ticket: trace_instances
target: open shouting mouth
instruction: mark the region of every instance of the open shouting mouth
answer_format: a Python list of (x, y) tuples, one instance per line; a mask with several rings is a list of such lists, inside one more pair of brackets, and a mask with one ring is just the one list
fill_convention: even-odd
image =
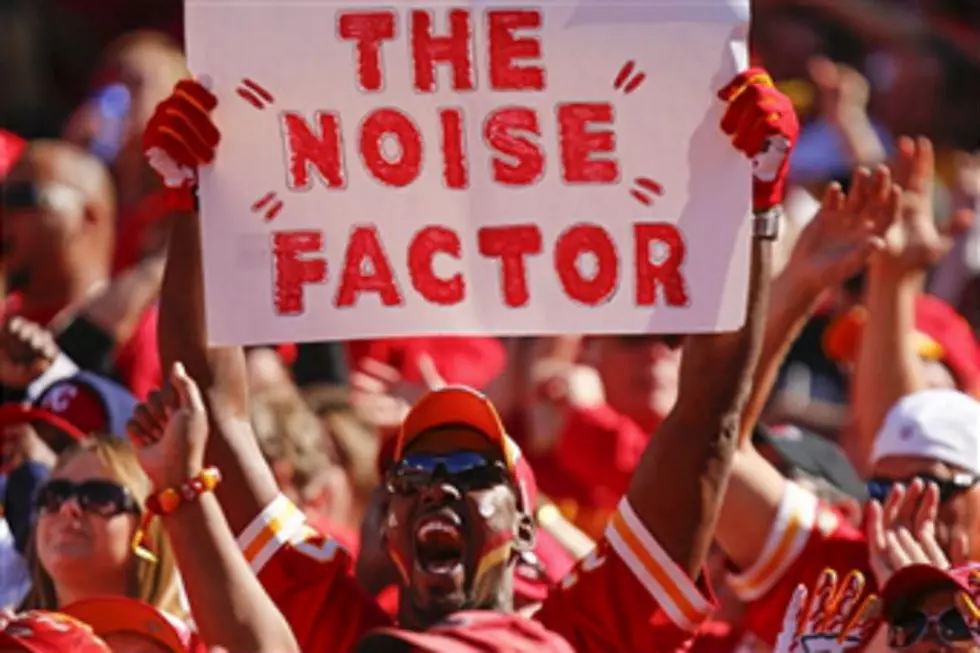
[(416, 523), (415, 537), (416, 565), (421, 571), (436, 576), (449, 576), (458, 571), (462, 572), (465, 548), (462, 530), (462, 522), (458, 515), (447, 509), (422, 515)]

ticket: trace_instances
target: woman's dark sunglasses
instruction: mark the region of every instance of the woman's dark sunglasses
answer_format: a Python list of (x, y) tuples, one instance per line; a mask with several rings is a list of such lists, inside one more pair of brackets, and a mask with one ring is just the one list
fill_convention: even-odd
[(387, 485), (389, 490), (401, 494), (412, 494), (440, 479), (463, 491), (482, 489), (507, 481), (508, 474), (503, 462), (492, 460), (477, 452), (463, 451), (443, 455), (425, 454), (414, 454), (406, 456), (395, 464), (388, 476)]
[(51, 481), (40, 489), (36, 498), (36, 507), (43, 512), (53, 514), (60, 510), (66, 501), (74, 498), (84, 511), (108, 518), (124, 513), (140, 513), (140, 505), (126, 488), (110, 481), (92, 480), (76, 484), (70, 481), (60, 479)]
[(879, 478), (872, 478), (867, 483), (867, 490), (870, 499), (874, 499), (880, 502), (884, 502), (893, 487), (897, 484), (907, 485), (916, 479), (920, 479), (927, 484), (932, 483), (939, 488), (940, 502), (944, 502), (963, 492), (972, 488), (980, 481), (980, 477), (976, 477), (965, 474), (958, 474), (951, 478), (942, 479), (928, 474), (921, 474), (910, 478), (898, 480)]
[(932, 615), (917, 611), (890, 621), (888, 625), (888, 643), (890, 648), (898, 650), (910, 647), (923, 638), (931, 625), (938, 640), (942, 643), (949, 645), (972, 641), (972, 634), (970, 628), (960, 612), (955, 608), (951, 608), (939, 614)]

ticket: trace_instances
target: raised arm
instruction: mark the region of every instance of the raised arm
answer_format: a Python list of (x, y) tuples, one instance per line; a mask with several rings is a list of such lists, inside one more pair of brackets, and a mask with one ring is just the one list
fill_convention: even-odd
[(747, 569), (757, 561), (769, 536), (783, 498), (787, 482), (783, 476), (753, 448), (750, 437), (770, 393), (787, 350), (798, 335), (821, 295), (861, 269), (870, 254), (883, 246), (882, 235), (894, 220), (900, 191), (892, 185), (889, 170), (880, 166), (872, 176), (866, 169), (858, 169), (853, 176), (850, 195), (846, 197), (835, 184), (827, 190), (819, 212), (801, 233), (785, 269), (773, 282), (761, 356), (756, 370), (748, 403), (741, 416), (739, 449), (717, 527), (716, 537), (729, 558), (740, 568)]
[(775, 89), (765, 71), (754, 69), (740, 75), (719, 95), (731, 104), (721, 126), (735, 137), (734, 142), (748, 156), (770, 158), (779, 154), (783, 157), (769, 174), (754, 180), (754, 208), (758, 236), (753, 240), (746, 323), (738, 332), (689, 336), (684, 346), (677, 403), (652, 438), (634, 474), (627, 497), (639, 520), (671, 558), (692, 577), (698, 577), (713, 536), (738, 439), (739, 423), (761, 343), (769, 281), (774, 229), (768, 223), (781, 200), (789, 150), (797, 137), (798, 125), (790, 101)]
[(201, 393), (179, 363), (173, 366), (165, 406), (144, 407), (143, 416), (154, 415), (161, 416), (161, 420), (133, 419), (130, 430), (142, 446), (139, 451), (140, 462), (158, 492), (179, 489), (182, 497), (174, 510), (160, 517), (172, 546), (197, 627), (208, 645), (225, 647), (231, 651), (247, 651), (259, 653), (298, 653), (300, 649), (287, 622), (263, 588), (238, 549), (235, 539), (214, 496), (208, 490), (190, 498), (185, 489), (192, 478), (206, 487), (207, 472), (204, 466), (204, 453), (208, 432), (208, 421)]
[(867, 466), (876, 434), (891, 406), (902, 397), (927, 387), (915, 343), (915, 303), (924, 286), (926, 272), (945, 255), (952, 243), (937, 230), (933, 216), (934, 156), (931, 142), (925, 138), (900, 138), (898, 145), (898, 156), (894, 174), (903, 191), (899, 220), (887, 234), (885, 248), (869, 265), (866, 296), (868, 317), (857, 360), (852, 388), (857, 440), (848, 443), (847, 450), (853, 451), (859, 468)]
[[(233, 532), (239, 533), (278, 495), (278, 489), (271, 471), (264, 460), (249, 422), (245, 359), (241, 347), (208, 347), (204, 315), (203, 267), (199, 217), (196, 210), (173, 220), (160, 300), (158, 342), (161, 363), (167, 370), (179, 359), (200, 388), (208, 409), (211, 430), (206, 453), (207, 463), (219, 467), (225, 479), (216, 493)], [(172, 96), (159, 105), (146, 130), (144, 141), (151, 163), (159, 170), (164, 170), (171, 193), (189, 209), (194, 205), (191, 196), (196, 167), (212, 162), (219, 135), (209, 116), (216, 105), (216, 98), (196, 82), (184, 81), (178, 84)]]

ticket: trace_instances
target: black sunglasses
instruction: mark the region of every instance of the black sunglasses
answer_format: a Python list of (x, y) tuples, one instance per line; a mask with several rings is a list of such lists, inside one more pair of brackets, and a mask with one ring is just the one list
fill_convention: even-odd
[(38, 510), (51, 514), (58, 512), (66, 501), (74, 498), (84, 511), (108, 518), (124, 513), (141, 513), (140, 505), (126, 488), (110, 481), (92, 480), (79, 483), (58, 479), (49, 482), (39, 490), (35, 503)]
[(490, 459), (480, 453), (469, 451), (463, 451), (443, 455), (425, 454), (411, 454), (397, 461), (388, 475), (387, 484), (389, 491), (401, 494), (412, 494), (440, 479), (463, 491), (485, 489), (508, 480), (508, 474), (506, 468), (502, 462)]
[(950, 478), (942, 479), (929, 474), (921, 474), (905, 479), (898, 479), (872, 478), (867, 483), (868, 497), (883, 503), (893, 487), (897, 484), (907, 485), (916, 479), (920, 479), (927, 484), (931, 483), (937, 485), (939, 492), (940, 502), (944, 502), (963, 492), (967, 491), (980, 482), (980, 478), (966, 474), (957, 474)]
[(943, 644), (956, 644), (972, 640), (972, 633), (968, 624), (957, 608), (951, 608), (939, 614), (927, 614), (918, 610), (889, 621), (888, 626), (888, 643), (890, 648), (898, 650), (910, 647), (923, 638), (932, 625), (937, 638)]

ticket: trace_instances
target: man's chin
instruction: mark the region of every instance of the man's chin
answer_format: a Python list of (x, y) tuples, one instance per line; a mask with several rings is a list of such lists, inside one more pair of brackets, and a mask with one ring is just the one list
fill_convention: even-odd
[(466, 608), (468, 603), (467, 593), (464, 588), (466, 576), (462, 573), (446, 574), (431, 574), (416, 568), (413, 578), (412, 586), (408, 588), (412, 602), (419, 611), (428, 617), (436, 620), (449, 614)]
[(468, 603), (465, 594), (461, 589), (449, 593), (427, 592), (419, 593), (413, 592), (412, 602), (418, 614), (423, 617), (425, 621), (431, 624), (441, 621), (448, 616), (468, 607)]

